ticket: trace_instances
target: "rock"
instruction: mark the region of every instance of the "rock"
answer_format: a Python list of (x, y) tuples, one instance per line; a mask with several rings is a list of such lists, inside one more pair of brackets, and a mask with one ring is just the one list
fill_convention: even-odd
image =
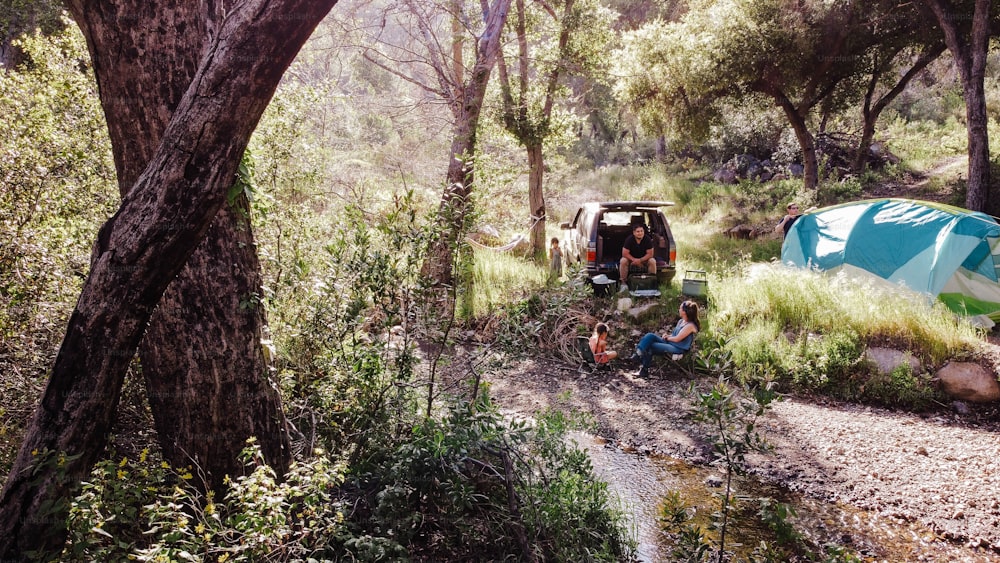
[(776, 182), (778, 181), (782, 181), (787, 179), (786, 175), (782, 173), (776, 173), (771, 179), (771, 180)]
[(970, 409), (967, 404), (961, 401), (954, 401), (951, 406), (953, 410), (956, 414), (963, 415), (967, 415), (970, 413)]
[(797, 163), (793, 163), (789, 165), (788, 169), (791, 176), (795, 178), (799, 178), (803, 176), (804, 172), (804, 166)]
[(764, 182), (766, 182), (774, 178), (773, 173), (765, 169), (760, 173), (759, 177), (759, 181)]
[(616, 309), (619, 311), (627, 311), (632, 307), (633, 303), (632, 299), (628, 297), (623, 297), (617, 299)]
[(978, 364), (969, 362), (952, 362), (947, 364), (938, 371), (936, 376), (940, 380), (943, 392), (956, 399), (974, 403), (986, 403), (1000, 400), (1000, 386), (995, 375), (988, 371)]
[(705, 484), (711, 487), (717, 488), (722, 486), (723, 482), (722, 478), (716, 475), (710, 475), (704, 480)]
[(626, 311), (627, 315), (640, 322), (652, 316), (662, 313), (658, 310), (660, 306), (659, 302), (655, 301), (643, 303)]
[(741, 224), (725, 231), (725, 235), (730, 238), (747, 240), (756, 238), (758, 234), (757, 230), (745, 224)]
[(888, 374), (901, 365), (908, 363), (912, 373), (919, 373), (921, 366), (920, 362), (907, 352), (903, 352), (898, 350), (887, 348), (874, 347), (867, 349), (865, 353), (866, 359), (876, 365), (881, 373)]
[(713, 176), (714, 181), (723, 184), (733, 184), (737, 183), (737, 177), (736, 173), (732, 170), (725, 168), (723, 168), (716, 171)]

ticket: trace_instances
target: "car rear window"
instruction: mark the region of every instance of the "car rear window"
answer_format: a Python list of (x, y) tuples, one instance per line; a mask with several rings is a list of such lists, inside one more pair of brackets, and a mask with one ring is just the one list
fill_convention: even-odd
[(630, 225), (633, 213), (621, 211), (610, 211), (605, 212), (601, 220), (604, 223), (608, 225), (617, 225), (621, 226)]

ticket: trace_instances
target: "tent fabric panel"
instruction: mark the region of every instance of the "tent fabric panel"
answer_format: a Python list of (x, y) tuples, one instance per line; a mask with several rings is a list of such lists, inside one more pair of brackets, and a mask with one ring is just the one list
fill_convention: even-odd
[(882, 199), (847, 203), (806, 214), (791, 227), (782, 248), (782, 262), (826, 271), (865, 272), (875, 278), (917, 291), (951, 304), (956, 312), (973, 315), (985, 314), (1000, 320), (1000, 284), (998, 280), (1000, 249), (1000, 225), (988, 215), (938, 203), (898, 199)]
[[(996, 313), (1000, 313), (1000, 285), (977, 273), (963, 269), (959, 269), (943, 288), (938, 298), (947, 304), (951, 310), (959, 313), (972, 315), (981, 314), (992, 316)], [(956, 308), (953, 304), (958, 304), (962, 308)]]
[(842, 205), (826, 209), (821, 213), (812, 213), (801, 216), (791, 227), (783, 245), (781, 261), (802, 267), (814, 267), (825, 271), (844, 263), (844, 248), (859, 217), (865, 210), (865, 206), (851, 205)]
[[(918, 256), (926, 256), (922, 271), (916, 267), (909, 267), (906, 281), (909, 286), (922, 291), (935, 285), (931, 279), (933, 262), (938, 257), (937, 253), (925, 254), (926, 248), (936, 248), (940, 242), (939, 236), (949, 228), (955, 217), (939, 210), (916, 205), (910, 202), (893, 200), (883, 200), (872, 203), (866, 212), (858, 218), (858, 223), (846, 245), (844, 255), (846, 261), (890, 280), (897, 270)], [(949, 278), (954, 269), (947, 272)]]

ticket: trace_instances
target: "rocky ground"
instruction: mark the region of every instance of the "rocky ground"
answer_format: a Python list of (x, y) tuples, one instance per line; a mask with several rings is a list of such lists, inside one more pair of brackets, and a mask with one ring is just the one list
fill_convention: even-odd
[[(842, 503), (868, 515), (877, 528), (891, 527), (888, 536), (910, 535), (896, 540), (908, 543), (906, 561), (1000, 561), (1000, 415), (996, 406), (955, 410), (944, 406), (939, 412), (915, 414), (827, 401), (789, 397), (773, 406), (761, 428), (774, 446), (773, 454), (753, 457), (753, 472), (767, 482), (778, 484), (807, 498)], [(664, 454), (698, 464), (710, 462), (711, 453), (704, 440), (705, 432), (691, 420), (691, 383), (708, 386), (712, 383), (672, 369), (655, 371), (649, 379), (635, 378), (636, 369), (620, 359), (620, 367), (607, 373), (581, 374), (573, 367), (557, 361), (527, 360), (491, 379), (491, 393), (500, 407), (526, 415), (547, 407), (572, 408), (592, 414), (597, 424), (597, 433), (615, 447), (642, 454)], [(879, 540), (844, 538), (845, 543), (877, 545)], [(901, 560), (896, 556), (875, 556), (869, 560)]]

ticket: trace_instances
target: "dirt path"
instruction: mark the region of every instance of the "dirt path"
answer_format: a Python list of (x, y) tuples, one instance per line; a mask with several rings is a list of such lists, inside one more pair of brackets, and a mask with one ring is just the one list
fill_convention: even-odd
[[(868, 511), (883, 522), (920, 525), (931, 537), (913, 537), (916, 552), (927, 555), (912, 560), (1000, 561), (1000, 415), (995, 408), (981, 408), (962, 416), (946, 410), (922, 416), (863, 406), (814, 402), (789, 397), (773, 407), (762, 428), (775, 448), (773, 455), (752, 457), (753, 471), (768, 482), (776, 483), (815, 499), (844, 503)], [(527, 415), (548, 407), (579, 410), (593, 415), (599, 435), (625, 451), (664, 454), (696, 463), (708, 463), (711, 454), (703, 440), (704, 432), (688, 418), (692, 409), (689, 388), (692, 382), (707, 386), (711, 381), (693, 380), (681, 374), (658, 375), (646, 380), (634, 378), (630, 366), (608, 374), (581, 375), (572, 367), (553, 361), (524, 361), (492, 379), (491, 395), (501, 407)]]

